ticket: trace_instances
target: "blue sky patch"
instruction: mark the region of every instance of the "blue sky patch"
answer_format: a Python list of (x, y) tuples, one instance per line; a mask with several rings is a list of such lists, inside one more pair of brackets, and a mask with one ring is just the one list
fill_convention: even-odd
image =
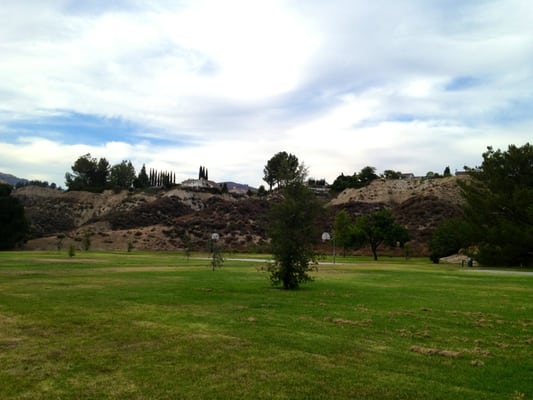
[(186, 145), (191, 142), (186, 135), (171, 136), (172, 140), (169, 140), (169, 136), (153, 128), (140, 125), (120, 117), (104, 117), (86, 114), (69, 112), (59, 112), (54, 115), (28, 120), (19, 120), (8, 122), (5, 127), (9, 133), (9, 141), (16, 141), (19, 136), (31, 136), (40, 137), (70, 145), (81, 144), (97, 146), (114, 141), (129, 143), (145, 140), (153, 143), (162, 144)]
[(477, 86), (481, 83), (479, 79), (471, 76), (461, 76), (453, 79), (445, 86), (445, 90), (450, 91), (458, 91), (471, 88)]

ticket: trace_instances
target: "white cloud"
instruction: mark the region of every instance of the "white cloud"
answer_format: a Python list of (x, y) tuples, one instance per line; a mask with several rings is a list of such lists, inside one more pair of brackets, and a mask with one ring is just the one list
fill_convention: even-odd
[[(174, 170), (185, 178), (195, 175), (200, 164), (208, 166), (213, 178), (240, 180), (260, 185), (264, 163), (279, 150), (291, 151), (309, 166), (311, 175), (332, 180), (341, 172), (350, 173), (366, 165), (423, 172), (445, 166), (477, 163), (487, 144), (504, 147), (509, 143), (523, 144), (530, 138), (533, 70), (533, 5), (525, 0), (471, 2), (375, 1), (286, 2), (281, 0), (262, 2), (240, 0), (171, 2), (74, 3), (61, 0), (25, 1), (6, 0), (0, 9), (0, 52), (0, 171), (29, 176), (50, 176), (49, 180), (60, 180), (77, 157), (88, 152), (115, 162), (130, 158), (139, 169), (143, 162), (156, 168)], [(59, 112), (119, 117), (143, 128), (131, 140), (111, 136), (96, 146), (80, 135), (77, 146), (54, 141), (66, 132), (16, 130), (17, 122), (27, 118), (36, 121)], [(184, 136), (197, 142), (194, 146), (172, 145)]]

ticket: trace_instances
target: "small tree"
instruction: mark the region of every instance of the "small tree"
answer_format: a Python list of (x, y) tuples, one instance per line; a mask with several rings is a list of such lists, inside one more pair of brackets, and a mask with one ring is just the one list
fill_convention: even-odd
[(214, 272), (216, 268), (222, 266), (224, 261), (221, 251), (220, 247), (217, 244), (219, 239), (219, 235), (217, 233), (213, 233), (210, 240), (211, 259), (212, 269)]
[(62, 248), (63, 242), (64, 237), (65, 239), (65, 235), (63, 234), (58, 234), (56, 238), (57, 238), (56, 245), (58, 252), (60, 252)]
[(91, 246), (91, 233), (89, 232), (85, 232), (85, 233), (82, 240), (83, 249), (86, 251), (89, 251)]
[(345, 210), (341, 210), (335, 215), (334, 226), (334, 233), (335, 241), (337, 245), (342, 246), (343, 250), (343, 257), (347, 256), (346, 255), (346, 248), (351, 245), (351, 241), (352, 225), (353, 223), (347, 211)]
[(377, 250), (383, 243), (394, 248), (398, 242), (403, 248), (403, 244), (409, 240), (407, 230), (402, 226), (395, 222), (389, 210), (384, 209), (371, 214), (359, 217), (355, 223), (352, 234), (352, 242), (355, 247), (360, 247), (366, 244), (370, 245), (371, 250), (373, 254), (374, 260), (378, 260)]
[(69, 245), (69, 249), (68, 254), (70, 258), (71, 256), (71, 258), (75, 256), (75, 247), (74, 243), (72, 243)]
[(301, 284), (312, 280), (309, 272), (311, 263), (316, 261), (316, 255), (314, 247), (319, 238), (319, 231), (315, 223), (316, 218), (321, 211), (321, 207), (312, 194), (301, 182), (293, 182), (285, 187), (282, 192), (283, 198), (272, 206), (269, 213), (267, 232), (271, 240), (272, 251), (274, 258), (274, 262), (269, 268), (271, 281), (274, 286), (280, 285), (285, 289), (297, 289)]

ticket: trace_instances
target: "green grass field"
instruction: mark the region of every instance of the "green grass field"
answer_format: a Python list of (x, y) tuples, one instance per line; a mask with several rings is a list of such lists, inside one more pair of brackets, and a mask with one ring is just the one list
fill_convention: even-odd
[(378, 262), (355, 258), (346, 264), (322, 265), (313, 273), (315, 281), (294, 292), (272, 289), (261, 261), (226, 261), (222, 268), (212, 272), (208, 261), (169, 253), (79, 253), (71, 259), (66, 253), (0, 252), (0, 399), (533, 399), (533, 275), (474, 273), (453, 267), (435, 266), (423, 260), (384, 259)]

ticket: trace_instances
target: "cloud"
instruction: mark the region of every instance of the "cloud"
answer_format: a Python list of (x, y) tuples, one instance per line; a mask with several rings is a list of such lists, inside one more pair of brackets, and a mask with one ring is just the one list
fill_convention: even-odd
[(369, 164), (384, 169), (403, 169), (422, 174), (429, 170), (439, 171), (449, 163), (458, 168), (477, 162), (487, 145), (523, 144), (529, 139), (532, 125), (533, 31), (533, 8), (528, 0), (485, 1), (481, 2), (408, 0), (403, 2), (346, 0), (293, 2), (278, 0), (267, 2), (201, 0), (180, 2), (156, 1), (71, 2), (62, 0), (20, 2), (6, 0), (0, 10), (0, 48), (3, 54), (0, 71), (0, 170), (30, 177), (41, 176), (58, 181), (80, 155), (87, 153), (114, 160), (131, 159), (138, 169), (143, 164), (174, 170), (185, 178), (195, 175), (200, 164), (209, 166), (211, 176), (260, 185), (265, 162), (278, 151), (290, 151), (309, 165), (311, 175), (332, 181), (340, 172), (351, 173)]

